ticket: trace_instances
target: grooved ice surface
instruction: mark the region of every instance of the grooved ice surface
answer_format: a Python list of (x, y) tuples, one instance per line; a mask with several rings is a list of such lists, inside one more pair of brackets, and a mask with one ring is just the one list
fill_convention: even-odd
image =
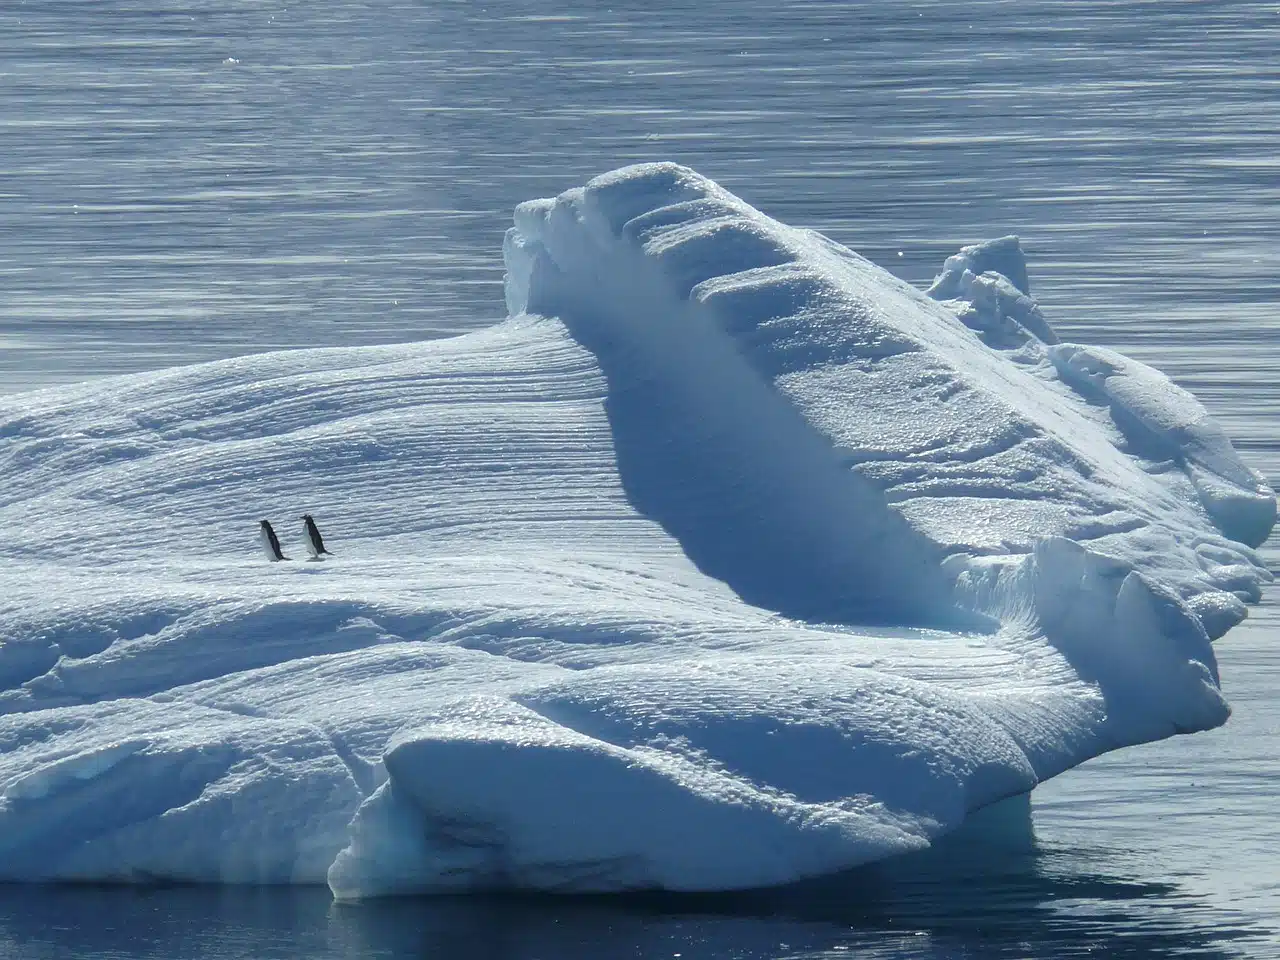
[[(1113, 747), (1216, 725), (1226, 718), (1210, 641), (1238, 621), (1269, 577), (1250, 548), (1271, 529), (1275, 499), (1194, 399), (1154, 370), (1105, 350), (1061, 343), (1033, 300), (1016, 238), (966, 248), (948, 261), (929, 298), (823, 237), (776, 223), (692, 171), (666, 163), (618, 170), (556, 199), (522, 204), (505, 245), (509, 320), (455, 340), (387, 347), (278, 353), (0, 398), (0, 879), (170, 879), (328, 883), (339, 896), (517, 886), (554, 890), (721, 889), (781, 883), (921, 847), (980, 808)], [(301, 557), (301, 513), (314, 513), (334, 556), (321, 562), (265, 563), (256, 544), (258, 519), (272, 519), (287, 553)]]

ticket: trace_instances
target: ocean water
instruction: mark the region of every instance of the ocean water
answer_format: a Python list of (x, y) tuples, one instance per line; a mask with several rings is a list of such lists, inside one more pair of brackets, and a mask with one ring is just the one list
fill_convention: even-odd
[[(389, 342), (455, 333), (502, 317), (500, 240), (516, 201), (555, 193), (627, 161), (670, 158), (692, 165), (782, 221), (822, 230), (913, 282), (924, 283), (961, 243), (1012, 232), (1024, 238), (1035, 295), (1064, 336), (1115, 347), (1156, 365), (1202, 397), (1255, 467), (1280, 480), (1280, 5), (1275, 3), (1030, 0), (846, 3), (823, 0), (696, 2), (291, 0), (4, 0), (0, 15), (0, 391), (280, 348)], [(1220, 730), (1109, 754), (1035, 790), (1033, 851), (967, 859), (908, 881), (872, 870), (782, 896), (629, 901), (441, 900), (334, 906), (321, 890), (0, 888), (0, 958), (149, 957), (844, 957), (1280, 956), (1280, 614), (1270, 598), (1217, 646), (1234, 718)]]

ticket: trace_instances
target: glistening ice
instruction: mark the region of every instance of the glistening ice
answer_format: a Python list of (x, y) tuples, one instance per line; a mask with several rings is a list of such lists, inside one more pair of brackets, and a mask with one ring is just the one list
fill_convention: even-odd
[[(467, 337), (397, 346), (274, 353), (0, 398), (0, 878), (328, 883), (338, 897), (510, 887), (564, 891), (717, 890), (785, 883), (925, 847), (976, 811), (1109, 749), (1218, 725), (1227, 718), (1211, 642), (1240, 620), (1270, 576), (1253, 552), (1275, 521), (1275, 497), (1195, 399), (1155, 370), (1105, 349), (1061, 342), (1034, 299), (1016, 238), (964, 248), (925, 295), (821, 235), (779, 224), (688, 168), (662, 163), (623, 168), (555, 198), (520, 205), (504, 246), (509, 319)], [(314, 513), (334, 554), (321, 562), (266, 563), (256, 542), (259, 518), (272, 517), (288, 555), (302, 557), (301, 514)]]

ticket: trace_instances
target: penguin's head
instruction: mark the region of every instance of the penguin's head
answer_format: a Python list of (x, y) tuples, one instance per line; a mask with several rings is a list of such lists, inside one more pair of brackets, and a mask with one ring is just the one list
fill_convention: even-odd
[(300, 519), (309, 522), (313, 521), (312, 515), (308, 514), (303, 514)]
[(263, 519), (264, 520), (260, 520), (260, 526), (267, 529), (270, 525), (267, 520)]

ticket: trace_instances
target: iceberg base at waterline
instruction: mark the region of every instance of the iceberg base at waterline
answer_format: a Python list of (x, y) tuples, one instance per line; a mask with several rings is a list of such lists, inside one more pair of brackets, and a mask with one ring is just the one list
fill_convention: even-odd
[[(326, 883), (340, 897), (513, 888), (571, 892), (729, 890), (782, 884), (925, 848), (976, 812), (1108, 749), (1219, 725), (1227, 718), (1211, 643), (1239, 621), (1270, 577), (1254, 552), (1275, 521), (1275, 498), (1196, 400), (1153, 369), (1104, 349), (1061, 342), (1031, 296), (1020, 246), (1011, 237), (961, 250), (926, 295), (821, 235), (779, 224), (686, 167), (656, 164), (623, 168), (555, 198), (520, 205), (504, 245), (508, 320), (455, 339), (392, 346), (275, 353), (0, 397), (0, 879)], [(258, 519), (271, 517), (289, 555), (302, 556), (301, 514), (314, 514), (334, 555), (319, 563), (265, 563), (256, 546)]]

